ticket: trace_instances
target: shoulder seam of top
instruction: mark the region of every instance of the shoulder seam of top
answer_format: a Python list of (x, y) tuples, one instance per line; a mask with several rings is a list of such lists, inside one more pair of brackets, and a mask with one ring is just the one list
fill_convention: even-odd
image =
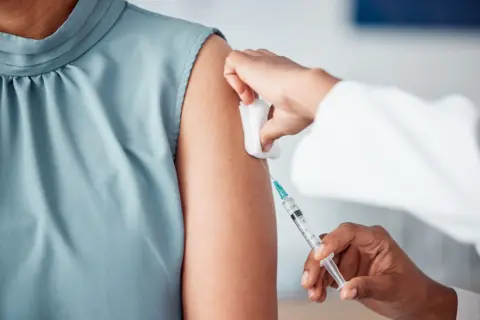
[(210, 37), (216, 34), (221, 34), (216, 28), (204, 28), (206, 29), (199, 33), (193, 42), (183, 66), (179, 84), (175, 104), (175, 121), (174, 140), (172, 146), (172, 151), (173, 157), (175, 160), (178, 144), (178, 140), (180, 132), (181, 118), (183, 110), (184, 101), (186, 96), (188, 84), (191, 77), (194, 65), (203, 46)]
[(127, 9), (131, 9), (141, 14), (150, 15), (150, 16), (171, 19), (172, 17), (153, 11), (140, 7), (127, 1)]
[(197, 22), (188, 20), (182, 18), (166, 15), (140, 7), (127, 1), (127, 9), (130, 9), (137, 12), (138, 13), (157, 18), (162, 18), (166, 20), (172, 20), (181, 21), (200, 26), (204, 26), (203, 25)]

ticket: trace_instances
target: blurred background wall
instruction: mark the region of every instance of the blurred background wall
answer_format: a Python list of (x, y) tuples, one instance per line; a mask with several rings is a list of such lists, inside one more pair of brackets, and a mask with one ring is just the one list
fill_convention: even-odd
[[(320, 66), (340, 77), (377, 84), (395, 85), (431, 100), (450, 93), (464, 94), (480, 105), (480, 31), (439, 29), (360, 28), (353, 23), (353, 0), (241, 0), (133, 0), (131, 2), (151, 10), (217, 27), (223, 31), (232, 47), (239, 49), (250, 48), (266, 48), (310, 66)], [(299, 137), (289, 137), (280, 142), (283, 152), (282, 158), (270, 163), (272, 173), (285, 185), (303, 208), (307, 218), (317, 233), (327, 232), (343, 221), (352, 221), (369, 225), (379, 224), (387, 228), (401, 245), (426, 273), (438, 280), (448, 284), (480, 292), (480, 258), (471, 246), (458, 243), (406, 213), (348, 203), (302, 197), (293, 190), (290, 180), (290, 156)], [(300, 288), (300, 277), (302, 273), (304, 260), (309, 250), (291, 222), (284, 214), (277, 199), (277, 206), (279, 250), (279, 295), (285, 297), (305, 295)]]

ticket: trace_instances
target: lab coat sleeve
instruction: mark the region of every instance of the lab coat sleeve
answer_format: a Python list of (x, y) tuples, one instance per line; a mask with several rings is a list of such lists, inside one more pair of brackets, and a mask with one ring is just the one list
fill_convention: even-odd
[(470, 292), (459, 289), (455, 289), (457, 296), (458, 305), (457, 310), (457, 320), (471, 320), (480, 318), (480, 295)]
[(333, 88), (318, 108), (316, 119), (310, 131), (300, 143), (293, 157), (292, 180), (298, 190), (308, 196), (327, 197), (408, 211), (453, 237), (459, 241), (475, 245), (480, 253), (480, 172), (479, 111), (467, 98), (452, 95), (435, 101), (424, 100), (392, 87), (371, 86), (343, 80)]

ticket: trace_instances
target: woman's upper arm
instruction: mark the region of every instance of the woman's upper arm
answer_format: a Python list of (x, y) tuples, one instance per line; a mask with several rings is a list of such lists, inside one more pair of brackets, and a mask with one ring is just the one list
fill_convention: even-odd
[(277, 273), (277, 240), (275, 216), (269, 177), (261, 161), (250, 157), (244, 151), (243, 136), (238, 108), (238, 99), (223, 78), (224, 61), (230, 50), (224, 40), (217, 36), (212, 36), (203, 47), (194, 66), (184, 101), (176, 162), (185, 220), (185, 254), (183, 274), (183, 299), (184, 315), (187, 320), (210, 319), (277, 319), (276, 277)]

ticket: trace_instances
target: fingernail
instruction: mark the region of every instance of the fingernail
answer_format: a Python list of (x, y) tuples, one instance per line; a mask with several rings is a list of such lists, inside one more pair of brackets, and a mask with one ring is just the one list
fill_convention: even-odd
[(311, 300), (314, 296), (315, 294), (315, 289), (309, 289), (308, 291), (308, 295)]
[(266, 152), (268, 152), (272, 149), (273, 145), (272, 143), (270, 143), (266, 144), (263, 148), (263, 151)]
[(326, 301), (326, 297), (321, 297), (320, 300), (317, 301), (317, 303), (321, 304), (325, 302)]
[(302, 276), (301, 283), (302, 281), (302, 285), (307, 285), (309, 277), (309, 272), (307, 271), (305, 271)]
[(325, 250), (325, 245), (323, 244), (321, 244), (315, 253), (315, 259), (318, 260), (322, 258), (324, 250)]
[(355, 289), (344, 289), (341, 293), (341, 298), (344, 300), (352, 300), (356, 298), (357, 294), (357, 289), (353, 288)]

